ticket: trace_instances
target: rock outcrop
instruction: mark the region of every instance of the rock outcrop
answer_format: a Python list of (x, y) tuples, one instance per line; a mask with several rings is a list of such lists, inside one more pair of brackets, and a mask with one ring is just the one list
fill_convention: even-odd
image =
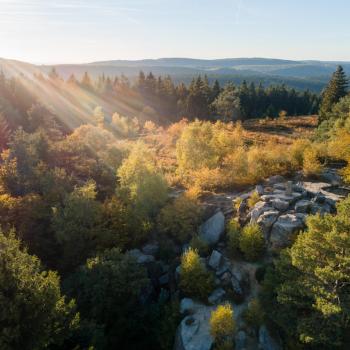
[(209, 244), (212, 245), (217, 244), (225, 230), (225, 218), (224, 214), (220, 211), (219, 211), (205, 222), (201, 225), (200, 230), (200, 235), (199, 233), (200, 238)]

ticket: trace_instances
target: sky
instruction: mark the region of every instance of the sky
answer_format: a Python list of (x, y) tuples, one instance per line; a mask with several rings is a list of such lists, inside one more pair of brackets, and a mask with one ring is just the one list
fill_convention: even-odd
[(214, 58), (249, 57), (266, 57), (292, 59), (350, 60), (350, 0), (345, 0), (0, 0), (0, 57), (9, 58), (35, 63), (78, 63), (116, 59), (135, 59), (169, 57)]

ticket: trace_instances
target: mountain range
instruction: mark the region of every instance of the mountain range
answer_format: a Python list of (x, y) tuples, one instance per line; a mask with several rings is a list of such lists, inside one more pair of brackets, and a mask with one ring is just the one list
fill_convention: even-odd
[(25, 62), (8, 59), (0, 58), (0, 68), (8, 75), (24, 74), (29, 75), (40, 72), (46, 74), (54, 67), (65, 80), (73, 73), (79, 78), (87, 71), (94, 78), (103, 74), (110, 76), (114, 76), (123, 74), (133, 80), (141, 70), (146, 73), (151, 72), (156, 75), (170, 75), (177, 82), (181, 81), (188, 83), (194, 76), (206, 74), (210, 81), (217, 79), (223, 84), (229, 81), (239, 83), (245, 80), (257, 83), (261, 82), (266, 85), (273, 84), (283, 84), (299, 89), (308, 89), (319, 92), (323, 88), (338, 65), (341, 64), (347, 73), (350, 74), (350, 62), (336, 61), (326, 61), (306, 60), (302, 61), (266, 58), (238, 58), (216, 59), (169, 58), (134, 60), (115, 60), (76, 64), (37, 65)]

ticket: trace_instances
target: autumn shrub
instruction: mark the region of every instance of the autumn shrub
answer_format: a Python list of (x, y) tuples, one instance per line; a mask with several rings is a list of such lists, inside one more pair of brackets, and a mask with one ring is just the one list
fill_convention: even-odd
[(164, 234), (181, 243), (185, 243), (186, 242), (197, 234), (198, 229), (201, 219), (201, 211), (200, 206), (196, 198), (192, 196), (188, 193), (184, 193), (162, 208), (158, 217), (158, 229)]
[(311, 147), (311, 143), (309, 140), (303, 139), (296, 139), (290, 147), (290, 151), (291, 161), (293, 165), (294, 166), (298, 168), (302, 168), (304, 159), (304, 153), (307, 149)]
[(252, 327), (257, 328), (263, 324), (264, 322), (264, 315), (265, 317), (264, 311), (258, 299), (253, 299), (248, 303), (248, 307), (245, 311), (243, 315), (243, 317), (245, 321), (248, 325)]
[(235, 255), (239, 252), (239, 245), (241, 233), (241, 229), (240, 225), (236, 219), (234, 218), (233, 218), (228, 222), (227, 227), (227, 245), (230, 255), (234, 256)]
[(305, 150), (304, 154), (303, 167), (303, 171), (306, 176), (319, 176), (323, 169), (323, 165), (321, 163), (319, 159), (317, 150), (313, 148), (309, 148)]
[(253, 208), (259, 201), (260, 200), (260, 196), (257, 191), (254, 191), (250, 196), (247, 201), (248, 206), (249, 208)]
[(210, 332), (216, 342), (221, 343), (228, 339), (226, 338), (232, 337), (235, 330), (234, 312), (231, 305), (228, 303), (220, 305), (211, 313), (209, 324), (210, 322)]
[(186, 295), (199, 298), (205, 300), (213, 289), (213, 276), (207, 271), (205, 267), (202, 263), (199, 255), (197, 251), (191, 248), (190, 248), (184, 252), (181, 258), (180, 277), (180, 288)]
[(247, 260), (255, 261), (261, 256), (264, 250), (265, 246), (264, 236), (260, 227), (258, 224), (247, 224), (242, 230), (239, 240), (239, 247), (242, 252)]

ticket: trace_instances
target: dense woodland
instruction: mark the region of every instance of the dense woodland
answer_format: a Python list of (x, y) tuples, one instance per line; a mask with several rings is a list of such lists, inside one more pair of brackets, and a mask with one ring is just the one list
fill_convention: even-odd
[[(198, 229), (205, 215), (200, 204), (205, 195), (216, 191), (244, 189), (276, 174), (289, 176), (300, 170), (310, 178), (319, 176), (327, 162), (340, 161), (344, 166), (340, 174), (350, 183), (350, 99), (346, 75), (339, 66), (321, 97), (280, 86), (265, 88), (244, 83), (222, 87), (216, 82), (211, 86), (205, 77), (196, 77), (189, 86), (175, 85), (170, 78), (141, 74), (133, 86), (123, 77), (116, 78), (102, 77), (94, 83), (86, 73), (80, 82), (72, 76), (66, 83), (53, 70), (48, 77), (35, 77), (32, 84), (24, 77), (10, 78), (0, 75), (0, 139), (1, 143), (0, 182), (0, 348), (5, 350), (24, 349), (172, 349), (176, 330), (180, 320), (178, 304), (180, 296), (189, 295), (204, 301), (213, 288), (213, 276), (202, 268), (199, 257), (205, 255), (209, 248), (198, 236)], [(258, 302), (250, 308), (250, 321), (270, 324), (282, 338), (285, 349), (347, 349), (350, 345), (350, 205), (348, 199), (339, 204), (337, 215), (309, 216), (306, 232), (298, 236), (293, 245), (275, 256), (273, 262), (262, 266), (260, 280), (264, 290)], [(62, 120), (60, 111), (38, 100), (37, 93), (53, 88), (61, 96), (72, 89), (76, 98), (82, 90), (105, 99), (117, 99), (136, 106), (131, 115), (107, 112), (96, 104), (80, 125), (72, 129), (68, 116)], [(312, 114), (320, 110), (319, 124), (312, 137), (279, 142), (271, 138), (263, 142), (248, 138), (244, 119), (271, 117), (287, 121), (289, 115)], [(227, 242), (234, 256), (260, 263), (265, 247), (257, 227), (240, 227), (233, 217), (227, 228)], [(161, 288), (152, 279), (164, 266), (154, 263), (152, 273), (127, 252), (152, 241), (159, 243), (158, 258), (172, 271), (181, 264), (179, 289), (170, 282), (167, 288)], [(218, 349), (228, 349), (234, 327), (231, 309), (226, 305), (217, 309), (211, 320), (212, 333)], [(182, 254), (181, 246), (188, 243), (190, 248)], [(175, 189), (182, 193), (174, 198)]]

